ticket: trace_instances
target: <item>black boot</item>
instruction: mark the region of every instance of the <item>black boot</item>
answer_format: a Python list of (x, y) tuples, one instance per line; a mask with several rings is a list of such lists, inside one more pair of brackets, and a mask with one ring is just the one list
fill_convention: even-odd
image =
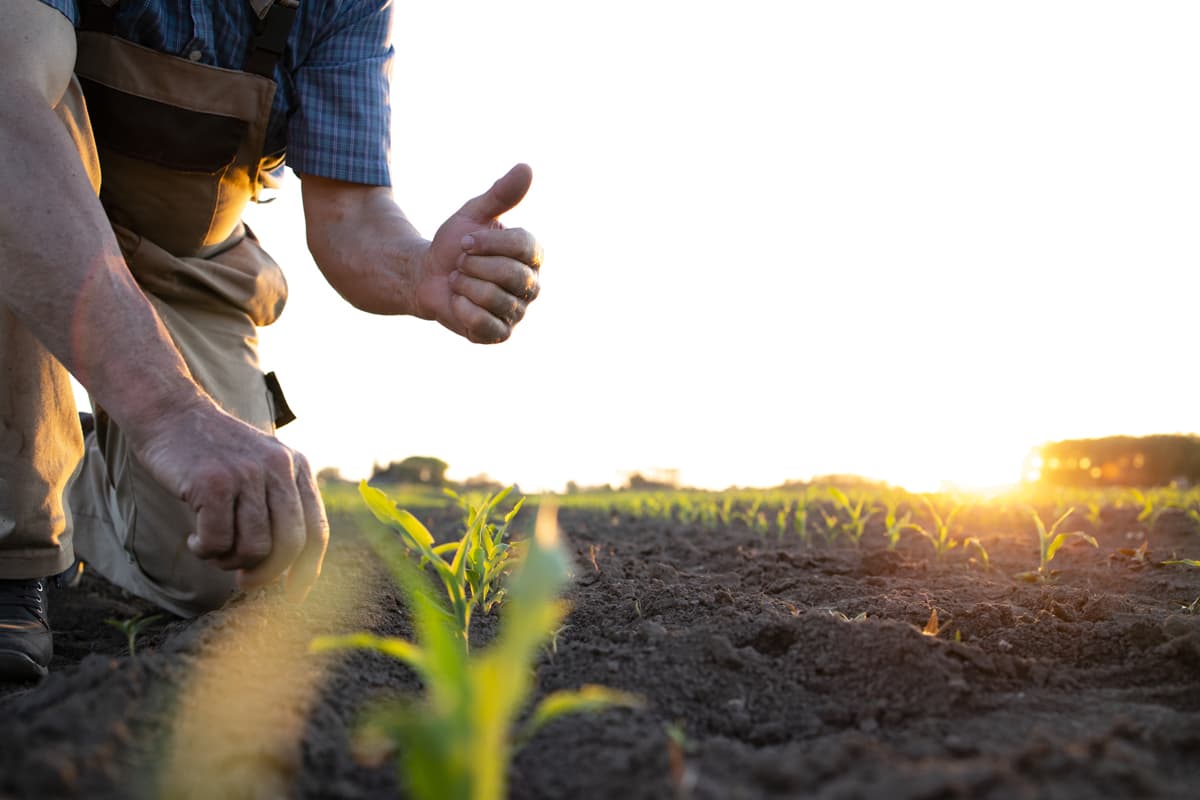
[(0, 682), (17, 682), (37, 680), (45, 676), (53, 653), (52, 636), (47, 617), (47, 579), (0, 580)]

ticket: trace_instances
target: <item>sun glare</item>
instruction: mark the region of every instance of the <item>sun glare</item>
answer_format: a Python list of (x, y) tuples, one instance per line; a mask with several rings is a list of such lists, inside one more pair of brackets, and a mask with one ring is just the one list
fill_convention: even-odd
[(1022, 480), (1023, 448), (967, 448), (955, 447), (912, 454), (902, 465), (881, 464), (876, 468), (864, 463), (862, 474), (914, 492), (950, 491), (989, 495), (1011, 490)]

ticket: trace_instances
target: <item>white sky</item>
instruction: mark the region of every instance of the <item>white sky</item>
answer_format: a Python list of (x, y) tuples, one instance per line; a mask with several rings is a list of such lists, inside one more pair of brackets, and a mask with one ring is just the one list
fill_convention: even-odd
[(525, 203), (504, 221), (534, 230), (546, 249), (542, 296), (508, 344), (472, 346), (430, 323), (356, 313), (324, 283), (303, 248), (298, 182), (293, 179), (277, 203), (254, 210), (251, 222), (288, 273), (293, 296), (282, 320), (262, 334), (264, 367), (277, 370), (299, 419), (280, 434), (315, 462), (365, 477), (373, 464), (422, 453), (443, 458), (457, 479), (484, 472), (528, 490), (621, 480), (624, 470), (677, 467), (692, 486), (767, 485), (828, 472), (857, 472), (922, 489), (947, 480), (979, 485), (1015, 480), (1028, 447), (1052, 438), (1200, 430), (1200, 372), (1195, 347), (1200, 276), (1200, 5), (1182, 2), (706, 2), (702, 0), (447, 2), (399, 1), (396, 7), (393, 158), (397, 198), (427, 236), (443, 218), (519, 160), (534, 166), (534, 186)]

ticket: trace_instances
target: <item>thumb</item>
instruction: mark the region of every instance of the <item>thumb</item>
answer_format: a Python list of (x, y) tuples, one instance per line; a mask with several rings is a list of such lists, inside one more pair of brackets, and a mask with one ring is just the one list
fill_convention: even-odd
[(515, 207), (525, 196), (532, 182), (532, 170), (528, 165), (521, 163), (511, 168), (504, 176), (499, 179), (484, 193), (468, 201), (461, 209), (459, 214), (479, 223), (489, 222)]

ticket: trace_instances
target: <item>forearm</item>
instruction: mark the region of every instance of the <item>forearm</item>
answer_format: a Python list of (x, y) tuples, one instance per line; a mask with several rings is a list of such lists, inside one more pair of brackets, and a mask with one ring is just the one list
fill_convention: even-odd
[(302, 182), (308, 245), (314, 260), (331, 286), (353, 306), (369, 313), (426, 316), (419, 308), (417, 290), (421, 257), (430, 246), (405, 216), (386, 187), (355, 186), (307, 175)]
[(57, 116), (31, 87), (7, 85), (0, 94), (0, 144), (6, 156), (0, 161), (0, 297), (31, 331), (137, 441), (150, 436), (150, 426), (173, 411), (208, 402), (193, 381), (157, 315), (130, 275), (100, 204), (71, 141)]

